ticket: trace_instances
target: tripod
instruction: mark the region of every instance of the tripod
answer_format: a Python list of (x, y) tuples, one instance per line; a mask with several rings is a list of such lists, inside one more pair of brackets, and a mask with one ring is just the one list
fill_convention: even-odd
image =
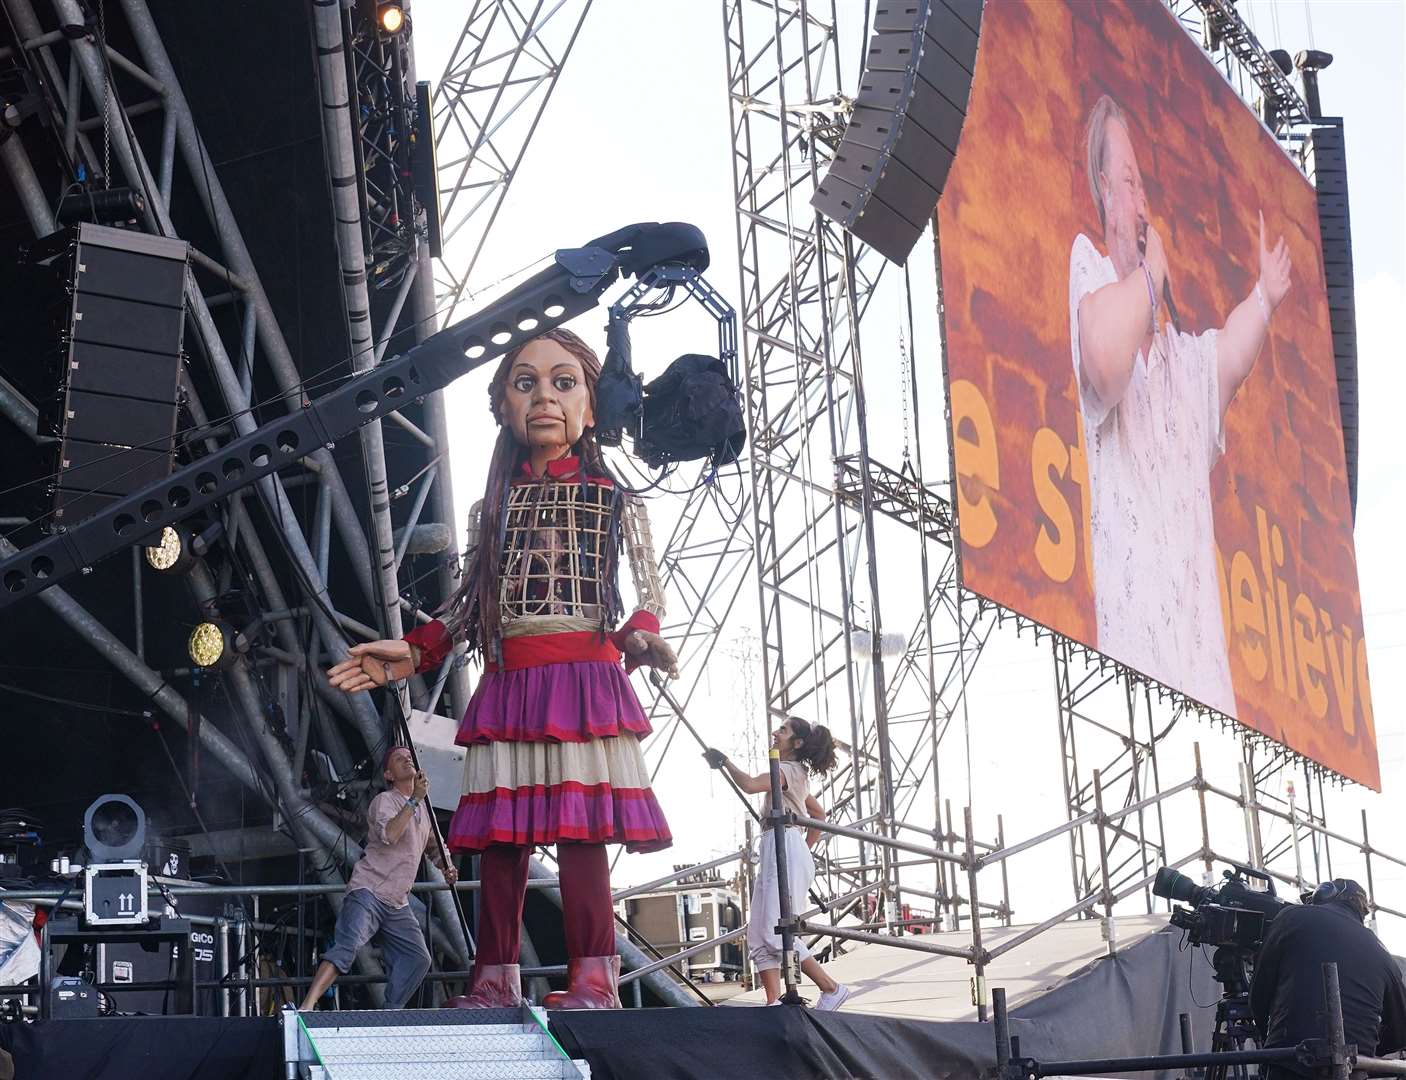
[[(1249, 972), (1250, 956), (1243, 949), (1232, 946), (1220, 946), (1215, 949), (1212, 959), (1215, 980), (1223, 986), (1223, 993), (1216, 1006), (1215, 1025), (1210, 1048), (1212, 1052), (1243, 1050), (1255, 1040), (1255, 1031), (1249, 1005)], [(1188, 1074), (1189, 1080), (1251, 1080), (1251, 1066), (1241, 1065), (1218, 1065), (1208, 1069), (1195, 1069)]]

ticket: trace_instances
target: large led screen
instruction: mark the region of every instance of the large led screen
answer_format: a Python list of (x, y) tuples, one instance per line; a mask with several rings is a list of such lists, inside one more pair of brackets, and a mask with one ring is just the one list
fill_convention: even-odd
[(1314, 189), (1168, 10), (1155, 0), (1002, 0), (986, 5), (969, 113), (938, 216), (963, 582), (968, 587), (1239, 721), (1346, 777), (1377, 789), (1379, 778), (1329, 319)]

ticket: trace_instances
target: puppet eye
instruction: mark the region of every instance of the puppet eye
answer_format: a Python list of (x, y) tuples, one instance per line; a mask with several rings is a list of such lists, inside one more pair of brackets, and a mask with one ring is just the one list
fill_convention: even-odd
[(529, 392), (532, 388), (534, 381), (532, 377), (527, 375), (521, 375), (514, 380), (513, 384), (516, 390), (524, 393)]
[(573, 389), (576, 385), (576, 380), (573, 376), (567, 375), (563, 375), (558, 377), (555, 381), (556, 388), (560, 391), (565, 392)]

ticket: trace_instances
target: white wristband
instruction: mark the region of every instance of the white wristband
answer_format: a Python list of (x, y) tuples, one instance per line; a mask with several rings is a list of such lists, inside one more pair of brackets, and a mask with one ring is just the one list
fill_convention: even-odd
[(1257, 280), (1253, 291), (1265, 323), (1266, 329), (1270, 326), (1271, 314), (1260, 284)]

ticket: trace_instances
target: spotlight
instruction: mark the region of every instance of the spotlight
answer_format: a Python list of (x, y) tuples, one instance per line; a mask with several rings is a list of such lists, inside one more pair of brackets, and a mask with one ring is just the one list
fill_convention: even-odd
[(144, 552), (147, 563), (155, 571), (166, 574), (180, 574), (186, 572), (194, 562), (195, 557), (191, 548), (191, 533), (181, 525), (163, 527), (155, 544), (146, 546)]
[(84, 920), (88, 927), (114, 926), (145, 926), (149, 917), (147, 897), (148, 869), (141, 856), (146, 842), (146, 816), (139, 804), (124, 794), (106, 794), (94, 801), (84, 813), (84, 841), (92, 861), (84, 869)]
[(146, 817), (140, 805), (124, 794), (106, 794), (94, 801), (87, 809), (84, 816), (84, 842), (93, 860), (100, 862), (120, 862), (140, 859), (146, 838)]
[(1332, 54), (1319, 50), (1306, 50), (1298, 53), (1295, 59), (1295, 64), (1300, 72), (1305, 101), (1311, 121), (1323, 119), (1318, 81), (1318, 73), (1332, 64), (1333, 60)]
[(146, 545), (144, 550), (147, 562), (155, 570), (161, 573), (174, 575), (187, 573), (197, 558), (201, 558), (208, 554), (212, 545), (223, 533), (223, 525), (217, 521), (197, 533), (183, 524), (163, 527), (154, 544)]
[(381, 32), (388, 35), (396, 35), (404, 28), (406, 21), (406, 15), (399, 4), (383, 4), (378, 6), (376, 14), (377, 25)]
[(232, 664), (235, 654), (232, 629), (226, 623), (215, 621), (203, 621), (194, 627), (188, 641), (188, 653), (191, 660), (198, 667), (219, 670), (226, 668)]

